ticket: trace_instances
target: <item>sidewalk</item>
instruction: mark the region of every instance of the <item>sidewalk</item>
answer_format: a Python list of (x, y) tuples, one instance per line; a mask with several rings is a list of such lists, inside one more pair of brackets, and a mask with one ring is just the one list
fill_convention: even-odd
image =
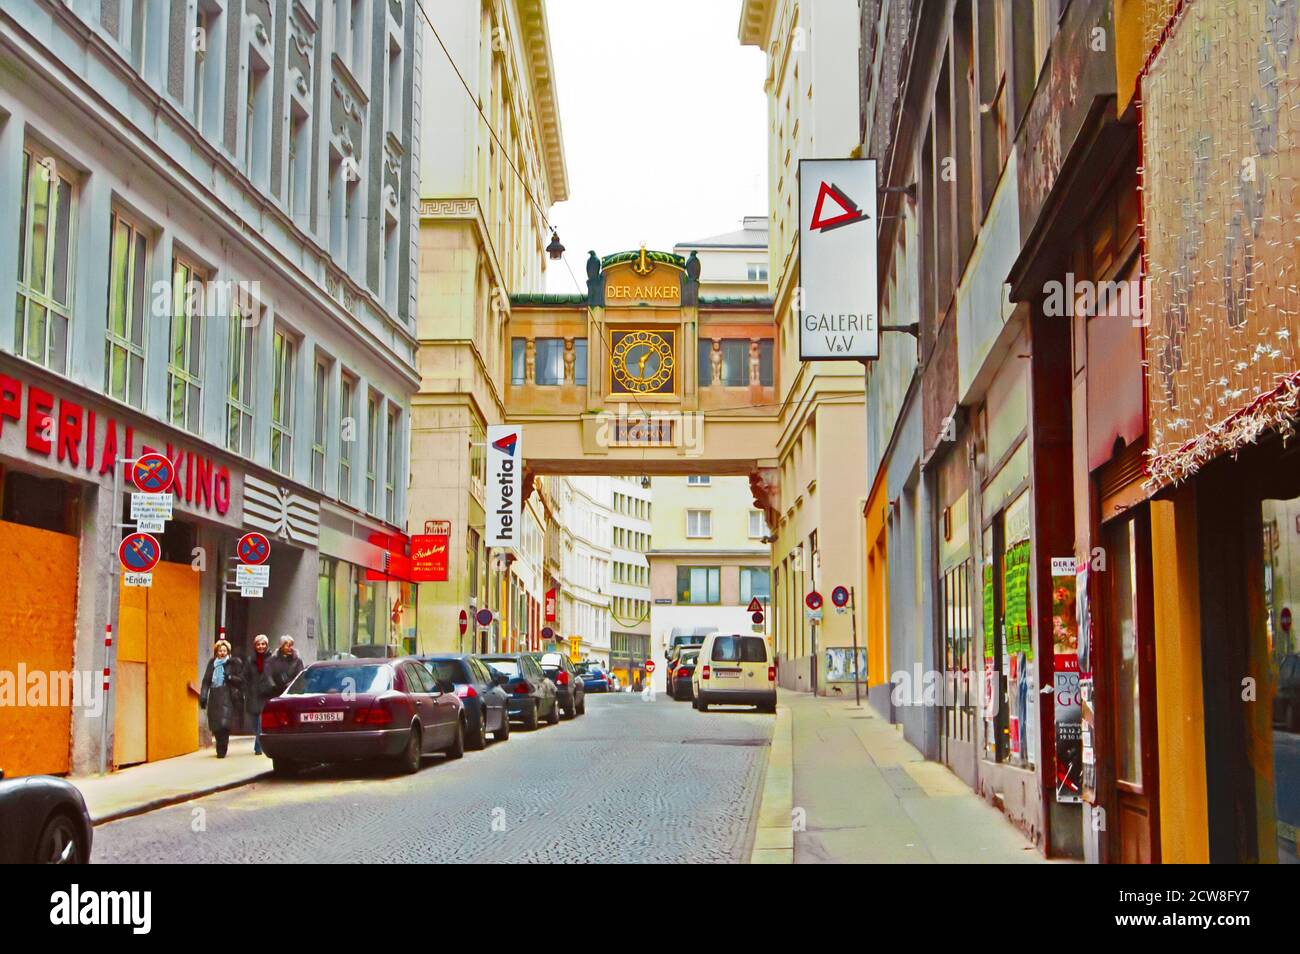
[(69, 780), (82, 792), (93, 822), (97, 825), (249, 783), (270, 772), (272, 764), (267, 757), (252, 755), (252, 736), (231, 739), (226, 759), (217, 759), (213, 748), (203, 748), (185, 755), (130, 767), (102, 776), (73, 777)]
[[(751, 862), (758, 863), (1029, 863), (1045, 861), (1022, 834), (943, 765), (926, 761), (902, 736), (901, 731), (865, 704), (858, 710), (852, 699), (824, 698), (781, 690)], [(792, 822), (792, 811), (802, 809), (804, 831)]]

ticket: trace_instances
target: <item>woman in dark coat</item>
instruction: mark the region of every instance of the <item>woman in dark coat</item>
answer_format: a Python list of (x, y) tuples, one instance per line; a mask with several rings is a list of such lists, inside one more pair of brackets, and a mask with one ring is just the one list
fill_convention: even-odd
[(279, 648), (268, 664), (270, 669), (272, 686), (272, 696), (279, 696), (300, 672), (305, 668), (302, 660), (295, 650), (293, 637), (285, 635), (280, 638)]
[(224, 758), (227, 753), (231, 725), (242, 685), (242, 666), (239, 659), (231, 655), (231, 646), (222, 638), (215, 644), (213, 657), (209, 662), (203, 678), (200, 693), (200, 706), (206, 710), (209, 728), (215, 740), (217, 758)]
[(269, 640), (265, 634), (258, 634), (254, 640), (254, 652), (245, 660), (243, 668), (245, 705), (254, 727), (254, 754), (262, 754), (260, 742), (261, 734), (261, 714), (267, 700), (277, 694), (272, 681), (270, 664), (272, 657), (269, 648)]

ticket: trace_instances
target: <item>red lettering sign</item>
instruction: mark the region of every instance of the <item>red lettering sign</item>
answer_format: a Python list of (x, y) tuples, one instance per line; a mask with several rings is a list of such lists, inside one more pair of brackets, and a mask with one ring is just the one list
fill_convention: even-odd
[(411, 535), (411, 581), (416, 582), (444, 582), (449, 580), (449, 534), (445, 533)]

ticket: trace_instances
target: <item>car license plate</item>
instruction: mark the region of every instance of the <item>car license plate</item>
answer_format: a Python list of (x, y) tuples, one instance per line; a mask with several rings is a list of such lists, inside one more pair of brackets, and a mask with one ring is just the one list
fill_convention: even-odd
[(322, 712), (304, 712), (300, 714), (300, 722), (305, 723), (320, 723), (339, 722), (343, 720), (344, 713), (341, 711), (326, 711)]
[(742, 674), (738, 671), (724, 670), (717, 670), (715, 675), (719, 678), (733, 679), (738, 678)]

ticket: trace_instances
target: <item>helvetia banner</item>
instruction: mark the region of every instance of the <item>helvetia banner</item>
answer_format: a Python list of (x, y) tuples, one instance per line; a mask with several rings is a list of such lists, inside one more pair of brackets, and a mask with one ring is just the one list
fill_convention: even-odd
[(868, 159), (801, 160), (799, 161), (800, 269), (800, 360), (853, 360), (876, 359), (880, 355), (877, 307), (876, 196), (876, 162)]
[(518, 539), (521, 498), (521, 478), (523, 466), (522, 427), (494, 425), (487, 428), (486, 545), (490, 547), (516, 547)]

